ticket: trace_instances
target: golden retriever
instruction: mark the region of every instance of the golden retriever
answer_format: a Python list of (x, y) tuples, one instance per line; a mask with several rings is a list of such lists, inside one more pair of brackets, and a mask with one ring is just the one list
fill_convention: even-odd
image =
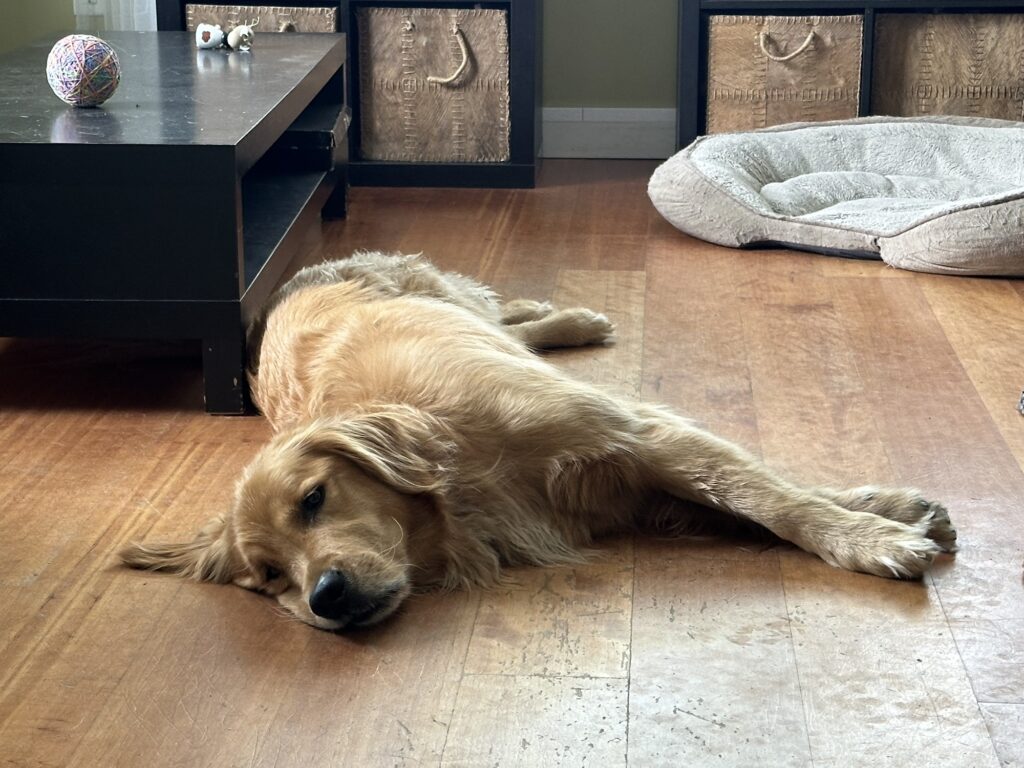
[(945, 509), (912, 490), (868, 487), (842, 491), (800, 488), (780, 478), (752, 456), (662, 407), (626, 401), (568, 377), (530, 350), (606, 342), (614, 330), (606, 317), (586, 309), (557, 309), (526, 299), (502, 304), (491, 290), (463, 276), (441, 272), (420, 257), (365, 253), (303, 270), (279, 290), (250, 332), (251, 385), (255, 400), (277, 434), (242, 473), (232, 510), (210, 522), (191, 543), (133, 544), (120, 554), (127, 565), (245, 587), (271, 595), (300, 620), (328, 631), (370, 625), (390, 615), (414, 589), (493, 585), (507, 564), (551, 565), (578, 562), (595, 537), (632, 528), (684, 531), (702, 517), (742, 520), (803, 548), (835, 566), (889, 577), (918, 578), (940, 551), (954, 551), (956, 535)]

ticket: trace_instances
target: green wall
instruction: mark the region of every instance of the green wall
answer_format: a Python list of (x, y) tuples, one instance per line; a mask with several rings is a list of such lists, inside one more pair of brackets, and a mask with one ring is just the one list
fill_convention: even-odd
[(677, 0), (544, 0), (543, 21), (543, 104), (549, 107), (638, 107), (673, 108), (676, 101), (676, 76)]
[(0, 53), (51, 34), (72, 32), (76, 26), (72, 0), (0, 0)]
[[(548, 107), (640, 107), (671, 108), (675, 105), (677, 10), (677, 0), (544, 0), (543, 19), (543, 102)], [(0, 0), (0, 52), (49, 34), (74, 30), (73, 0)]]

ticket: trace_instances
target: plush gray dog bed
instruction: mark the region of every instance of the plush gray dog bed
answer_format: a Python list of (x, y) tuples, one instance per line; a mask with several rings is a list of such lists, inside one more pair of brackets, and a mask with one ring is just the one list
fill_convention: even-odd
[(919, 271), (967, 275), (1024, 276), (1024, 123), (963, 117), (890, 118), (877, 117), (835, 122), (791, 124), (749, 132), (702, 137), (659, 167), (650, 179), (649, 194), (658, 211), (683, 232), (718, 244), (737, 247), (777, 244), (830, 254), (881, 259), (892, 266)]

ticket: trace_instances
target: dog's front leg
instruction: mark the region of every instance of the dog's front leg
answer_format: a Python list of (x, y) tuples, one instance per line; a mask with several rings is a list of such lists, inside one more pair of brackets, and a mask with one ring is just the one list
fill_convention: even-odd
[(582, 346), (600, 344), (610, 340), (614, 332), (614, 327), (607, 317), (586, 308), (554, 309), (548, 304), (537, 304), (519, 300), (507, 304), (503, 310), (502, 321), (507, 332), (534, 350)]
[(651, 473), (650, 481), (664, 491), (751, 520), (838, 567), (890, 577), (909, 578), (920, 577), (943, 547), (930, 537), (930, 518), (918, 495), (906, 494), (906, 504), (916, 507), (902, 515), (881, 516), (870, 511), (841, 507), (839, 497), (830, 498), (819, 492), (799, 488), (778, 477), (761, 462), (733, 444), (698, 429), (666, 410), (638, 405), (638, 457), (643, 462), (641, 471)]

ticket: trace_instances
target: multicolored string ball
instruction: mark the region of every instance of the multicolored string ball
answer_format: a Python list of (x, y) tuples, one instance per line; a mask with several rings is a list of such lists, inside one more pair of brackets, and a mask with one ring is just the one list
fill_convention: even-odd
[(46, 64), (47, 79), (54, 93), (63, 101), (74, 106), (83, 107), (97, 106), (107, 100), (115, 91), (120, 81), (120, 66), (117, 55), (111, 46), (101, 39), (91, 35), (73, 34), (60, 39), (50, 51)]

